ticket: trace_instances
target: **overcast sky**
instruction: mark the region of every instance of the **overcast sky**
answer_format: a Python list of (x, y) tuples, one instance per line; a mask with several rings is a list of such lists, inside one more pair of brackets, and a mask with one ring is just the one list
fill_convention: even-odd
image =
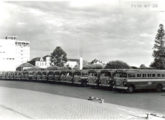
[(56, 0), (58, 1), (44, 2), (39, 1), (35, 2), (12, 2), (6, 2), (0, 3), (0, 37), (3, 38), (7, 35), (15, 35), (21, 40), (29, 40), (31, 44), (31, 58), (44, 56), (51, 53), (57, 46), (61, 46), (66, 52), (69, 58), (78, 58), (81, 56), (86, 60), (90, 61), (95, 58), (107, 62), (113, 60), (121, 60), (126, 62), (130, 65), (139, 66), (140, 64), (144, 64), (148, 66), (153, 60), (152, 53), (153, 49), (154, 39), (158, 29), (159, 24), (164, 23), (164, 12), (156, 10), (157, 11), (146, 9), (148, 8), (141, 9), (133, 7), (127, 3), (119, 2), (116, 0), (74, 0)]

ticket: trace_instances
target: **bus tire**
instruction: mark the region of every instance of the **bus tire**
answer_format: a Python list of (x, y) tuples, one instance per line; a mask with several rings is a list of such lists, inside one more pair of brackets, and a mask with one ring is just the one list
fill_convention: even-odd
[(133, 93), (135, 89), (134, 86), (130, 85), (131, 86), (128, 86), (127, 92), (129, 93)]
[(161, 92), (163, 90), (163, 86), (160, 84), (158, 84), (156, 88), (157, 93), (158, 92)]

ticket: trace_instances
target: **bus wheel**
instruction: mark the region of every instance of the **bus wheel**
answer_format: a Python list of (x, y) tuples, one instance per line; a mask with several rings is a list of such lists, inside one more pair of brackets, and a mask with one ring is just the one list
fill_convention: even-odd
[(159, 84), (158, 86), (157, 84), (156, 90), (157, 92), (161, 92), (163, 88), (161, 84)]
[(129, 93), (133, 93), (134, 91), (134, 87), (132, 86), (128, 86), (127, 92)]

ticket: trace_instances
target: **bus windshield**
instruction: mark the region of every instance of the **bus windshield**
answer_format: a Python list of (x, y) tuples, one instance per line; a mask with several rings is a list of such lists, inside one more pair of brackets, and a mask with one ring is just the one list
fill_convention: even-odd
[(122, 72), (117, 72), (119, 73), (115, 73), (114, 76), (115, 77), (127, 77), (127, 74)]

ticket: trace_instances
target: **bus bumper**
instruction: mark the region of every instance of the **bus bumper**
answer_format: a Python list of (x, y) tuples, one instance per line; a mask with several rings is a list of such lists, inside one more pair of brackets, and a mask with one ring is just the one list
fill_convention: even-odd
[(110, 87), (110, 85), (108, 84), (99, 84), (99, 86), (104, 87)]
[(118, 89), (127, 90), (128, 88), (129, 87), (121, 86), (113, 86), (113, 89)]
[(87, 83), (87, 85), (96, 86), (98, 84), (96, 83)]

